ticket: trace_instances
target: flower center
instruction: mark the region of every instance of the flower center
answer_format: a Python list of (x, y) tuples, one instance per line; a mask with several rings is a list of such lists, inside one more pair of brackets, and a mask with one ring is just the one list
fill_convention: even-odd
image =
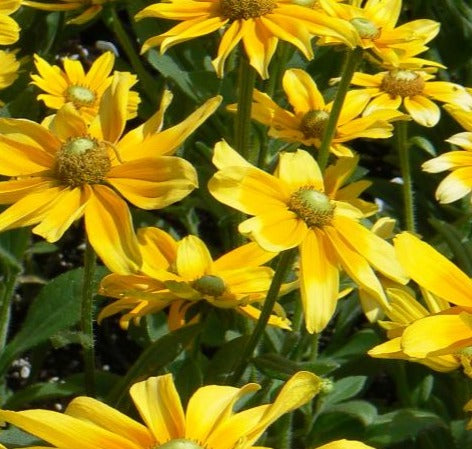
[(326, 111), (320, 110), (311, 110), (304, 115), (301, 121), (300, 126), (300, 130), (304, 135), (305, 138), (316, 138), (321, 139), (325, 130), (329, 115)]
[(67, 101), (71, 102), (77, 107), (89, 106), (93, 104), (96, 98), (96, 94), (90, 89), (86, 87), (77, 85), (73, 85), (68, 87), (65, 94)]
[(90, 137), (77, 137), (69, 140), (64, 144), (56, 156), (55, 167), (55, 176), (63, 183), (71, 187), (77, 187), (86, 184), (97, 184), (102, 182), (110, 169), (111, 165), (106, 146), (100, 143), (96, 140)]
[(205, 275), (193, 282), (192, 287), (199, 292), (205, 295), (216, 297), (221, 296), (225, 292), (226, 288), (224, 281), (219, 277), (211, 275)]
[(350, 22), (354, 27), (362, 39), (369, 39), (373, 40), (377, 39), (380, 35), (381, 31), (374, 23), (369, 20), (365, 18), (355, 18), (350, 20)]
[(157, 447), (156, 449), (204, 449), (203, 447), (198, 444), (194, 441), (186, 439), (173, 439)]
[(288, 203), (289, 209), (297, 214), (299, 218), (305, 221), (308, 227), (321, 227), (331, 223), (334, 213), (335, 206), (331, 201), (328, 196), (312, 187), (313, 186), (304, 186), (292, 194)]
[(269, 13), (276, 7), (276, 0), (220, 0), (220, 11), (222, 16), (231, 20), (239, 20), (243, 19), (246, 20), (259, 17)]
[(407, 70), (395, 69), (384, 75), (380, 86), (383, 91), (393, 96), (409, 97), (421, 94), (425, 86), (425, 82), (419, 74), (413, 71)]

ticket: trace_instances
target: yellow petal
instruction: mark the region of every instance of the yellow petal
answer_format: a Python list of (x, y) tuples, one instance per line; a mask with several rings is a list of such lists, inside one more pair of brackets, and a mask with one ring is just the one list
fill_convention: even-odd
[(425, 95), (439, 101), (454, 104), (466, 110), (470, 110), (472, 107), (472, 95), (469, 94), (464, 87), (458, 84), (440, 81), (431, 81), (426, 83), (423, 91)]
[(20, 28), (18, 24), (11, 18), (7, 16), (0, 16), (0, 45), (10, 45), (15, 43), (19, 38)]
[(251, 164), (248, 162), (236, 151), (224, 140), (223, 140), (215, 144), (214, 151), (214, 155), (212, 159), (213, 164), (220, 170), (226, 167), (237, 166), (247, 167), (251, 167)]
[(35, 54), (34, 57), (34, 62), (39, 75), (31, 75), (34, 84), (35, 84), (41, 89), (49, 93), (62, 97), (68, 86), (68, 84), (63, 71), (57, 66), (50, 65), (46, 60), (42, 59), (39, 55)]
[(290, 69), (285, 71), (283, 79), (283, 88), (294, 111), (298, 114), (303, 114), (309, 111), (316, 110), (323, 110), (325, 107), (325, 103), (323, 97), (317, 87), (315, 82), (308, 73), (300, 69)]
[(171, 264), (175, 262), (177, 255), (177, 250), (178, 244), (172, 236), (164, 231), (157, 228), (147, 227), (149, 228), (139, 228), (137, 236), (143, 260), (142, 272), (150, 275), (155, 270), (167, 270)]
[(221, 39), (218, 49), (217, 57), (211, 61), (214, 68), (219, 78), (223, 77), (224, 71), (224, 65), (229, 55), (243, 37), (243, 21), (236, 20), (227, 28)]
[(87, 126), (84, 120), (72, 103), (66, 103), (53, 118), (49, 126), (50, 130), (62, 141), (66, 141), (72, 137), (80, 137), (88, 134)]
[(451, 173), (439, 184), (435, 195), (437, 200), (444, 204), (447, 204), (455, 201), (467, 195), (472, 189), (472, 167), (463, 167), (455, 170)]
[(29, 194), (37, 191), (44, 190), (49, 187), (52, 187), (54, 181), (49, 178), (35, 177), (29, 177), (27, 178), (0, 182), (0, 204), (10, 204), (18, 201)]
[(83, 67), (80, 61), (69, 59), (71, 58), (64, 58), (63, 63), (65, 73), (69, 80), (69, 84), (74, 85), (83, 85), (84, 83), (85, 75)]
[(83, 12), (83, 13), (76, 17), (67, 21), (66, 23), (69, 24), (81, 25), (91, 20), (102, 10), (102, 6), (100, 5), (92, 5)]
[(301, 297), (305, 318), (306, 327), (309, 333), (319, 333), (326, 327), (334, 313), (336, 308), (339, 289), (339, 272), (336, 260), (325, 240), (326, 238), (322, 230), (313, 229), (308, 232), (300, 247), (300, 287)]
[(96, 184), (93, 187), (93, 192), (86, 206), (85, 213), (85, 224), (88, 238), (95, 251), (111, 271), (123, 274), (136, 272), (142, 264), (137, 239), (134, 233), (131, 214), (126, 203), (108, 187)]
[(252, 242), (241, 246), (227, 253), (216, 260), (213, 265), (213, 269), (215, 273), (221, 271), (235, 269), (245, 266), (252, 267), (257, 267), (273, 259), (278, 253), (276, 252), (270, 252), (263, 249), (256, 242)]
[(405, 108), (415, 121), (421, 125), (428, 127), (432, 127), (436, 125), (440, 118), (440, 111), (438, 106), (425, 97), (420, 95), (416, 95), (412, 97), (404, 97), (404, 104)]
[(88, 86), (100, 89), (107, 81), (107, 80), (110, 75), (114, 65), (115, 57), (113, 53), (109, 51), (107, 51), (94, 61), (92, 65), (85, 76), (84, 83)]
[(472, 306), (472, 299), (470, 293), (472, 290), (472, 280), (451, 262), (430, 246), (411, 234), (405, 232), (398, 235), (394, 240), (394, 245), (398, 259), (407, 273), (414, 281), (434, 294), (454, 304), (470, 307)]
[(136, 407), (145, 423), (154, 436), (158, 444), (162, 444), (171, 439), (185, 437), (185, 421), (184, 412), (176, 389), (171, 374), (149, 378), (145, 381), (136, 383), (130, 388), (130, 394)]
[(450, 151), (438, 157), (429, 160), (422, 164), (422, 168), (425, 172), (436, 173), (465, 166), (472, 166), (472, 153), (464, 151)]
[(377, 97), (372, 100), (364, 110), (363, 115), (368, 115), (373, 113), (376, 111), (386, 109), (398, 110), (402, 103), (402, 97), (398, 95), (394, 96), (384, 93)]
[(211, 269), (212, 261), (211, 255), (203, 241), (195, 236), (191, 235), (182, 239), (178, 244), (176, 265), (178, 274), (188, 280), (194, 280), (210, 273)]
[(343, 440), (337, 440), (316, 448), (317, 449), (374, 449), (374, 448), (363, 443), (358, 441), (342, 439)]

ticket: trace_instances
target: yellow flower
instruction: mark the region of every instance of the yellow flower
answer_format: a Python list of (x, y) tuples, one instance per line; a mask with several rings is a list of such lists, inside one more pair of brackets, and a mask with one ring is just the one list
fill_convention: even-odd
[[(252, 118), (270, 127), (269, 132), (270, 136), (291, 142), (299, 142), (305, 145), (319, 148), (333, 103), (326, 104), (315, 82), (308, 73), (300, 69), (290, 69), (285, 72), (283, 79), (283, 87), (293, 111), (289, 111), (280, 107), (265, 93), (255, 90), (253, 96), (254, 103), (251, 110)], [(356, 92), (348, 92), (338, 121), (335, 135), (332, 142), (331, 151), (338, 156), (352, 156), (352, 151), (342, 143), (361, 137), (372, 138), (391, 138), (393, 126), (388, 121), (404, 116), (402, 114), (391, 110), (379, 110), (369, 115), (359, 117), (370, 99), (369, 94), (360, 95)], [(236, 105), (230, 105), (229, 110), (237, 111)]]
[[(143, 262), (141, 272), (126, 275), (114, 274), (109, 275), (102, 280), (100, 294), (119, 299), (104, 308), (99, 315), (99, 320), (124, 310), (130, 311), (120, 320), (122, 327), (127, 328), (131, 319), (138, 321), (142, 316), (160, 311), (169, 306), (173, 307), (168, 326), (173, 329), (185, 324), (185, 313), (190, 305), (202, 300), (220, 308), (233, 308), (244, 315), (257, 319), (260, 313), (252, 304), (264, 301), (273, 276), (273, 269), (261, 266), (273, 258), (278, 254), (265, 251), (255, 243), (249, 243), (233, 250), (213, 261), (206, 244), (195, 236), (188, 236), (177, 242), (167, 233), (156, 228), (145, 228), (138, 231), (138, 236)], [(283, 317), (283, 309), (277, 308), (281, 316), (273, 315), (269, 323), (285, 329), (290, 329), (289, 321)]]
[(20, 26), (9, 16), (21, 7), (21, 0), (2, 0), (0, 7), (0, 45), (10, 45), (16, 42), (19, 38)]
[(20, 62), (16, 58), (15, 53), (2, 50), (0, 50), (0, 89), (4, 89), (12, 84), (16, 80), (18, 76), (18, 72), (20, 68)]
[(450, 203), (463, 197), (472, 191), (472, 111), (466, 111), (458, 107), (451, 105), (445, 105), (444, 107), (467, 131), (456, 134), (446, 140), (446, 141), (463, 149), (465, 151), (451, 151), (443, 154), (426, 162), (422, 166), (423, 170), (432, 173), (436, 173), (448, 170), (453, 170), (439, 185), (436, 191), (436, 199), (442, 203)]
[[(116, 58), (111, 52), (106, 52), (94, 61), (86, 74), (81, 62), (65, 57), (63, 61), (64, 70), (55, 65), (52, 66), (38, 55), (34, 55), (35, 66), (39, 74), (31, 74), (32, 82), (46, 93), (38, 95), (38, 99), (44, 101), (47, 107), (58, 110), (66, 103), (70, 102), (88, 122), (97, 115), (102, 95), (112, 82), (111, 72)], [(131, 91), (128, 95), (128, 119), (136, 117), (138, 105), (140, 101), (138, 93)], [(133, 75), (129, 77), (130, 88), (137, 83), (137, 77)]]
[(472, 109), (472, 96), (466, 91), (464, 87), (454, 83), (439, 81), (430, 81), (435, 76), (422, 70), (395, 69), (390, 71), (371, 75), (358, 72), (353, 75), (352, 84), (365, 88), (357, 91), (359, 95), (369, 94), (373, 99), (366, 108), (364, 114), (370, 114), (379, 109), (391, 109), (398, 110), (402, 105), (414, 121), (423, 126), (432, 127), (436, 125), (440, 118), (440, 108), (430, 100), (454, 104), (467, 109)]
[(78, 25), (83, 24), (93, 19), (97, 14), (101, 12), (104, 3), (115, 0), (61, 0), (48, 2), (44, 2), (29, 0), (21, 0), (21, 5), (47, 11), (67, 11), (84, 10), (78, 16), (67, 21), (68, 24), (74, 24)]
[[(369, 50), (379, 62), (398, 67), (401, 59), (408, 53), (408, 57), (424, 52), (427, 48), (424, 44), (433, 39), (439, 31), (440, 24), (434, 21), (423, 19), (412, 21), (396, 27), (402, 6), (402, 0), (356, 0), (349, 4), (341, 3), (331, 0), (319, 0), (319, 4), (329, 16), (347, 21), (357, 30), (360, 38), (360, 46), (364, 49)], [(336, 44), (342, 42), (330, 36), (321, 38), (318, 44)]]
[(423, 288), (444, 301), (459, 306), (446, 309), (435, 310), (435, 314), (418, 319), (404, 329), (401, 339), (401, 349), (409, 357), (421, 359), (450, 354), (468, 356), (467, 350), (472, 344), (472, 298), (470, 293), (472, 289), (472, 280), (452, 263), (427, 244), (410, 234), (404, 232), (395, 238), (395, 248), (398, 259), (411, 278)]
[(182, 21), (180, 23), (161, 35), (150, 38), (144, 43), (142, 51), (147, 51), (150, 47), (160, 46), (162, 52), (179, 43), (214, 32), (229, 25), (225, 30), (220, 43), (217, 56), (212, 62), (218, 76), (223, 77), (224, 64), (229, 54), (241, 40), (251, 65), (255, 68), (262, 78), (268, 78), (268, 66), (280, 39), (287, 41), (296, 47), (310, 60), (313, 56), (311, 41), (313, 35), (334, 37), (352, 47), (357, 43), (357, 35), (354, 29), (344, 22), (337, 19), (330, 18), (326, 14), (297, 5), (291, 0), (172, 0), (150, 5), (136, 15), (137, 20), (148, 17), (154, 17)]
[(390, 278), (405, 283), (406, 279), (395, 257), (393, 247), (357, 222), (364, 214), (347, 200), (338, 200), (337, 191), (348, 179), (347, 173), (340, 174), (337, 166), (331, 167), (329, 183), (324, 179), (316, 162), (306, 151), (299, 150), (294, 153), (281, 153), (275, 174), (271, 175), (247, 163), (224, 143), (215, 147), (214, 163), (220, 169), (209, 182), (210, 192), (220, 201), (245, 213), (255, 216), (239, 224), (239, 231), (254, 240), (268, 251), (282, 251), (299, 246), (300, 258), (300, 286), (307, 330), (312, 333), (323, 330), (335, 311), (339, 290), (339, 272), (341, 266), (352, 279), (380, 302), (385, 303), (386, 297), (373, 268)]
[(64, 413), (39, 409), (15, 412), (6, 410), (0, 411), (0, 418), (48, 442), (53, 448), (88, 449), (118, 448), (123, 449), (250, 449), (269, 426), (281, 416), (298, 408), (311, 400), (320, 390), (320, 379), (312, 373), (301, 371), (292, 376), (285, 384), (273, 402), (235, 413), (232, 408), (239, 399), (259, 389), (259, 385), (251, 383), (240, 388), (212, 385), (201, 387), (191, 396), (185, 412), (170, 374), (151, 378), (133, 385), (130, 390), (130, 394), (144, 424), (132, 419), (113, 408), (95, 399), (87, 397), (78, 397), (71, 402)]
[(103, 97), (99, 114), (89, 126), (70, 104), (66, 104), (51, 121), (49, 128), (28, 120), (18, 119), (0, 119), (0, 174), (11, 177), (11, 180), (0, 182), (0, 203), (12, 205), (0, 214), (0, 230), (35, 225), (33, 232), (52, 242), (57, 241), (76, 219), (84, 215), (87, 235), (97, 253), (112, 271), (127, 272), (138, 269), (140, 256), (129, 209), (122, 196), (136, 206), (145, 209), (162, 208), (183, 198), (197, 186), (196, 172), (189, 162), (172, 155), (185, 138), (213, 112), (221, 101), (219, 97), (210, 100), (180, 124), (161, 132), (163, 114), (171, 99), (170, 92), (164, 95), (160, 110), (145, 123), (123, 135), (126, 122), (130, 74), (118, 73)]

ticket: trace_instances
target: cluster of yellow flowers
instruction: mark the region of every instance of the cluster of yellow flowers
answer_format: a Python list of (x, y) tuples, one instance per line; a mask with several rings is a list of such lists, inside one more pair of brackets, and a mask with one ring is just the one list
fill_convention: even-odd
[[(360, 158), (347, 143), (357, 138), (385, 139), (392, 136), (395, 124), (412, 120), (425, 127), (434, 127), (441, 118), (437, 101), (467, 130), (447, 140), (464, 150), (445, 153), (423, 164), (425, 172), (453, 171), (438, 186), (437, 199), (444, 204), (455, 201), (472, 192), (472, 94), (460, 84), (433, 80), (441, 64), (418, 57), (439, 31), (439, 23), (422, 19), (398, 25), (402, 0), (355, 0), (348, 3), (332, 0), (173, 0), (149, 5), (137, 14), (135, 19), (162, 18), (180, 22), (169, 30), (144, 42), (142, 52), (158, 45), (162, 53), (176, 44), (220, 30), (221, 37), (213, 66), (218, 76), (223, 78), (227, 59), (240, 42), (249, 63), (263, 80), (270, 77), (269, 65), (281, 39), (293, 45), (308, 59), (313, 59), (313, 37), (318, 46), (341, 46), (364, 57), (377, 73), (353, 72), (337, 121), (329, 122), (337, 101), (327, 102), (309, 73), (296, 67), (285, 71), (281, 83), (291, 109), (278, 105), (268, 93), (253, 89), (250, 117), (268, 128), (268, 136), (296, 146), (278, 154), (276, 164), (250, 162), (223, 139), (215, 145), (212, 161), (217, 170), (207, 185), (212, 197), (244, 214), (238, 231), (250, 241), (214, 259), (200, 237), (191, 234), (179, 240), (154, 226), (135, 231), (128, 202), (139, 209), (158, 210), (180, 201), (198, 187), (198, 173), (191, 163), (175, 155), (181, 144), (221, 105), (222, 97), (212, 97), (181, 122), (164, 129), (164, 115), (173, 98), (170, 91), (164, 91), (158, 110), (145, 122), (129, 130), (128, 122), (138, 116), (137, 75), (113, 70), (115, 56), (105, 51), (86, 72), (79, 61), (64, 57), (61, 68), (34, 54), (35, 72), (31, 82), (41, 90), (38, 99), (54, 112), (40, 123), (20, 118), (0, 118), (0, 174), (10, 179), (0, 181), (0, 203), (9, 205), (0, 215), (0, 230), (34, 225), (33, 232), (51, 242), (58, 241), (72, 224), (83, 216), (88, 241), (111, 273), (102, 280), (99, 293), (115, 299), (99, 313), (99, 320), (124, 311), (120, 322), (123, 328), (147, 315), (168, 309), (168, 327), (172, 330), (188, 324), (187, 310), (200, 300), (220, 308), (230, 308), (257, 321), (274, 277), (274, 269), (265, 265), (284, 251), (298, 249), (298, 278), (283, 284), (278, 296), (299, 288), (307, 332), (321, 333), (333, 317), (341, 292), (340, 277), (343, 272), (358, 286), (361, 304), (369, 321), (386, 315), (391, 321), (380, 321), (390, 340), (370, 350), (370, 356), (411, 360), (442, 372), (462, 367), (471, 378), (472, 314), (472, 280), (433, 248), (410, 233), (400, 233), (390, 245), (379, 221), (374, 226), (368, 219), (379, 211), (376, 205), (359, 198), (370, 182), (351, 179)], [(193, 393), (185, 413), (170, 375), (152, 377), (131, 387), (131, 395), (145, 426), (92, 398), (75, 398), (64, 414), (39, 410), (18, 412), (0, 411), (1, 418), (61, 448), (82, 448), (241, 449), (250, 448), (275, 419), (309, 401), (320, 389), (320, 378), (304, 371), (289, 379), (273, 403), (233, 414), (232, 407), (240, 397), (259, 388), (253, 383), (243, 387), (205, 386)], [(11, 45), (19, 39), (19, 26), (10, 16), (21, 7), (74, 13), (68, 24), (83, 24), (96, 16), (110, 0), (56, 1), (4, 0), (0, 2), (0, 45)], [(0, 50), (0, 90), (14, 83), (21, 66), (13, 51)], [(270, 325), (289, 330), (292, 325), (278, 302), (267, 320)], [(368, 448), (360, 442), (341, 440), (321, 447), (325, 449)], [(314, 159), (312, 149), (322, 152), (329, 133), (330, 164)], [(412, 279), (422, 289), (423, 298), (419, 301), (407, 283)], [(241, 115), (241, 104), (229, 105), (227, 110)], [(333, 80), (340, 90), (344, 79)]]

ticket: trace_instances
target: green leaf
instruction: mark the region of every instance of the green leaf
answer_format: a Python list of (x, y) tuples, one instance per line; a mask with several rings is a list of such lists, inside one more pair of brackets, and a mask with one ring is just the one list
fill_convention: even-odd
[(437, 152), (435, 147), (431, 142), (431, 141), (421, 136), (414, 136), (409, 139), (409, 142), (411, 146), (415, 146), (419, 148), (429, 155), (433, 157), (437, 157)]
[(4, 264), (18, 272), (22, 271), (22, 258), (27, 246), (30, 234), (29, 230), (25, 228), (21, 228), (0, 233), (0, 263)]
[(365, 384), (367, 377), (365, 376), (349, 376), (335, 382), (331, 391), (322, 397), (323, 406), (326, 407), (336, 404), (351, 398), (357, 395), (361, 391)]
[(366, 426), (372, 423), (376, 419), (377, 415), (377, 410), (375, 406), (366, 401), (360, 400), (353, 400), (355, 401), (350, 401), (339, 404), (333, 405), (325, 409), (325, 412), (337, 412), (347, 414), (356, 418), (357, 418)]

